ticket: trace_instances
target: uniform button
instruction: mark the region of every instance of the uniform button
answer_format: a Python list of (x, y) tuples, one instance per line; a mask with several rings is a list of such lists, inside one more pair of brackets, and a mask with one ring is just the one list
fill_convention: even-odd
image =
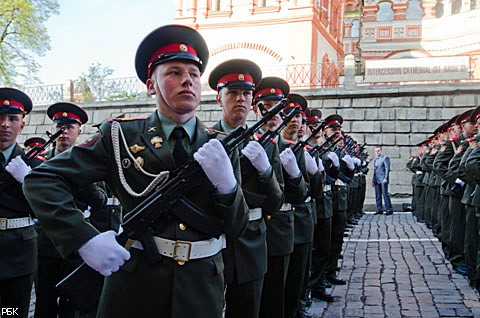
[(295, 212), (295, 207), (292, 207), (292, 211)]
[(181, 231), (185, 231), (187, 227), (186, 226), (185, 224), (181, 223), (179, 223), (179, 228)]
[(272, 218), (272, 216), (271, 215), (267, 215), (266, 219), (268, 220), (266, 221), (270, 221)]
[(177, 261), (177, 264), (181, 266), (182, 266), (186, 263), (184, 262), (186, 261), (181, 260)]

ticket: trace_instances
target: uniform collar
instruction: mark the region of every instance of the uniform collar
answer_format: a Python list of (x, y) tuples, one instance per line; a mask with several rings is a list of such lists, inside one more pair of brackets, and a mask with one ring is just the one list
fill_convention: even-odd
[(183, 127), (187, 133), (189, 137), (189, 143), (192, 143), (195, 134), (196, 124), (196, 117), (194, 116), (186, 122), (180, 125), (174, 122), (162, 114), (157, 110), (157, 114), (160, 121), (162, 125), (163, 130), (167, 139), (169, 139), (170, 136), (174, 128), (178, 126), (179, 127)]
[(4, 155), (5, 160), (5, 164), (8, 163), (9, 159), (11, 156), (16, 146), (16, 143), (12, 143), (12, 145), (7, 148), (3, 151), (0, 152)]

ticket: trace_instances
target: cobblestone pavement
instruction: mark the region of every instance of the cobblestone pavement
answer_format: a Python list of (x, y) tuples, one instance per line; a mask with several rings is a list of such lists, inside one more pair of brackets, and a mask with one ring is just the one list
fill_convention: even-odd
[[(443, 317), (480, 317), (480, 303), (476, 291), (470, 287), (466, 278), (454, 272), (449, 262), (445, 259), (440, 243), (424, 225), (416, 222), (411, 213), (400, 212), (390, 216), (366, 213), (345, 239), (343, 253), (344, 257), (340, 265), (339, 277), (348, 280), (347, 285), (334, 287), (331, 291), (336, 298), (335, 302), (329, 304), (315, 299), (309, 311), (316, 317), (345, 317), (349, 318), (364, 317), (370, 318), (399, 317), (420, 317), (424, 318)], [(33, 318), (33, 305), (35, 296), (33, 294), (31, 316)]]
[(454, 272), (451, 265), (444, 257), (440, 242), (435, 238), (430, 230), (426, 228), (425, 224), (417, 223), (411, 213), (400, 212), (390, 216), (366, 213), (351, 231), (349, 237), (344, 240), (343, 256), (338, 277), (348, 280), (347, 285), (333, 287), (331, 291), (336, 298), (335, 302), (329, 304), (315, 299), (309, 311), (316, 317), (366, 317), (371, 318), (382, 317), (480, 317), (480, 303), (476, 290), (470, 287), (466, 278)]

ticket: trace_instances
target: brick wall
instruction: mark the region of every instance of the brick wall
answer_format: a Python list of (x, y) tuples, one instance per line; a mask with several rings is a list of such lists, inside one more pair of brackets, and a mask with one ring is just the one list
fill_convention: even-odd
[[(480, 83), (455, 83), (457, 84), (393, 86), (374, 86), (358, 87), (353, 90), (338, 89), (310, 89), (294, 91), (305, 96), (309, 101), (309, 107), (322, 109), (324, 117), (337, 112), (344, 117), (344, 130), (361, 143), (367, 142), (370, 155), (374, 156), (374, 147), (381, 144), (384, 153), (390, 157), (392, 166), (390, 193), (411, 193), (411, 173), (405, 169), (405, 164), (411, 154), (417, 150), (414, 145), (426, 139), (436, 127), (456, 114), (480, 105)], [(146, 117), (155, 109), (154, 99), (144, 99), (142, 100), (93, 103), (80, 104), (88, 113), (90, 120), (84, 128), (80, 141), (85, 139), (96, 130), (91, 125), (106, 119), (126, 112), (126, 117)], [(53, 129), (50, 119), (46, 115), (47, 105), (35, 105), (33, 112), (26, 119), (27, 125), (18, 140), (22, 143), (26, 139), (33, 136), (45, 136), (45, 131)], [(216, 104), (214, 95), (210, 93), (203, 96), (201, 104), (197, 113), (198, 117), (210, 126), (221, 118), (221, 108)], [(371, 197), (374, 195), (371, 187), (367, 187), (367, 196)], [(251, 114), (249, 119), (254, 120), (255, 116)]]

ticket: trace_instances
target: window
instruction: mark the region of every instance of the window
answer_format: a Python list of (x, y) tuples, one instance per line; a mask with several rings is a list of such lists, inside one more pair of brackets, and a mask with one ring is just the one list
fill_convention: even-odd
[(352, 21), (351, 36), (352, 37), (359, 37), (360, 35), (360, 21), (357, 19), (356, 19)]
[(381, 22), (382, 21), (392, 21), (393, 19), (393, 13), (392, 4), (389, 2), (382, 2), (378, 4), (379, 9), (377, 13), (377, 21)]

